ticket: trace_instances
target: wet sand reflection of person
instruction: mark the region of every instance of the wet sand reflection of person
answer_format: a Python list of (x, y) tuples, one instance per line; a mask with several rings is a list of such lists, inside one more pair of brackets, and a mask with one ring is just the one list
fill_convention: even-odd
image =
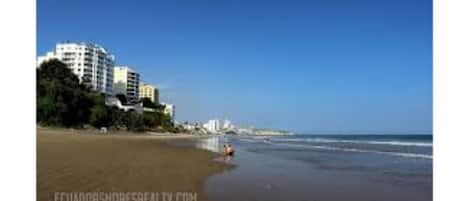
[(225, 144), (224, 143), (223, 148), (224, 161), (227, 162), (231, 161), (233, 156), (234, 156), (234, 150), (230, 144)]

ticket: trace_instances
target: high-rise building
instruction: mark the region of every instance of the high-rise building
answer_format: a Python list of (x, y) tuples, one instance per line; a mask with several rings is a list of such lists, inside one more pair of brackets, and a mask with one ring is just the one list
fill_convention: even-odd
[(113, 76), (114, 56), (107, 51), (106, 49), (99, 45), (95, 44), (80, 42), (64, 42), (62, 43), (57, 43), (54, 50), (46, 53), (44, 56), (39, 56), (37, 59), (37, 63), (38, 67), (42, 62), (52, 59), (57, 59), (63, 62), (71, 69), (74, 74), (76, 74), (81, 82), (90, 86), (93, 90), (104, 93), (108, 95), (113, 95)]
[(208, 131), (212, 132), (216, 132), (220, 130), (220, 121), (217, 119), (212, 119), (214, 120), (209, 120), (208, 122), (203, 125), (203, 127), (207, 129)]
[(174, 104), (162, 103), (161, 103), (164, 107), (164, 113), (170, 116), (172, 121), (174, 122), (175, 120), (175, 106)]
[(139, 97), (140, 99), (145, 98), (149, 98), (153, 103), (158, 104), (159, 104), (159, 92), (157, 88), (157, 87), (154, 86), (149, 84), (143, 83), (141, 81), (139, 88)]
[(225, 120), (223, 125), (222, 129), (229, 130), (234, 129), (234, 125), (232, 124), (230, 120)]
[(123, 94), (127, 97), (128, 101), (133, 102), (138, 100), (139, 96), (139, 83), (140, 75), (136, 71), (131, 68), (127, 66), (116, 66), (114, 67), (114, 71), (113, 73), (114, 77), (113, 82), (114, 80), (113, 90), (115, 95), (119, 94)]

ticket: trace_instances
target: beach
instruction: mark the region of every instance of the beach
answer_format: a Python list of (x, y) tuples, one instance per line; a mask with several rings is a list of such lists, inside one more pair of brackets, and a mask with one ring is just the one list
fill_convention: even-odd
[(170, 146), (167, 142), (176, 139), (180, 140), (194, 138), (194, 136), (188, 135), (157, 134), (149, 135), (134, 135), (124, 132), (116, 134), (97, 134), (92, 132), (80, 130), (37, 128), (37, 201), (54, 200), (54, 192), (184, 192), (197, 193), (197, 200), (206, 200), (203, 185), (206, 178), (211, 175), (227, 170), (232, 167), (212, 161), (218, 154), (191, 147)]
[[(323, 200), (338, 201), (343, 200), (372, 201), (377, 200), (386, 201), (401, 200), (424, 201), (432, 200), (433, 185), (432, 160), (432, 136), (272, 136), (268, 137), (262, 136), (197, 136), (185, 134), (134, 134), (123, 132), (104, 135), (81, 130), (47, 129), (38, 129), (37, 142), (37, 180), (38, 200), (52, 200), (55, 192), (197, 192), (197, 200), (217, 201), (222, 200), (259, 200), (274, 201), (297, 200)], [(236, 151), (235, 156), (227, 160), (217, 154), (224, 143), (231, 143)]]

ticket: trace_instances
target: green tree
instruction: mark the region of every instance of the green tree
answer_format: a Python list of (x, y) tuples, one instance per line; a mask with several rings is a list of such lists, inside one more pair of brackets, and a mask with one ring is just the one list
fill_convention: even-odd
[(106, 127), (107, 127), (111, 126), (112, 122), (112, 119), (110, 113), (110, 109), (104, 105), (98, 104), (91, 108), (90, 123), (93, 126), (97, 128)]
[(145, 98), (141, 98), (140, 101), (142, 102), (143, 106), (143, 107), (156, 109), (159, 106), (157, 105), (151, 101), (151, 99), (147, 97), (143, 97)]
[(111, 125), (116, 128), (125, 127), (126, 125), (126, 113), (122, 110), (116, 107), (117, 106), (113, 106), (109, 108), (109, 112), (111, 117)]
[(88, 120), (89, 114), (89, 109), (94, 103), (86, 96), (89, 92), (88, 88), (84, 85), (80, 84), (78, 77), (63, 63), (55, 59), (42, 63), (37, 70), (37, 120), (39, 124), (72, 127), (82, 126)]
[(151, 129), (156, 128), (156, 127), (158, 124), (157, 114), (154, 112), (144, 112), (143, 115), (144, 123), (145, 127)]
[[(175, 127), (169, 116), (164, 113), (164, 106), (155, 104), (148, 99), (142, 99), (143, 107), (153, 108), (156, 112), (146, 112), (140, 114), (133, 111), (125, 112), (115, 107), (110, 107), (105, 104), (105, 95), (91, 91), (89, 85), (81, 83), (78, 77), (61, 61), (54, 59), (41, 64), (37, 71), (37, 120), (39, 124), (50, 126), (81, 127), (85, 124), (90, 124), (96, 128), (112, 126), (116, 128), (125, 127), (130, 131), (144, 131), (145, 128), (150, 129), (156, 128), (172, 132), (178, 132), (179, 129)], [(118, 95), (124, 105), (127, 103), (125, 95)], [(84, 77), (83, 83), (88, 83)]]
[(144, 122), (143, 115), (136, 113), (138, 112), (133, 111), (130, 111), (126, 112), (126, 119), (125, 123), (126, 123), (127, 130), (132, 131), (140, 132), (144, 131)]

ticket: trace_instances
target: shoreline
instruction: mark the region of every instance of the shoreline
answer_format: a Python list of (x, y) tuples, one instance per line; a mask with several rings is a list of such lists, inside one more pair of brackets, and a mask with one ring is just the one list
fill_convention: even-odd
[(231, 169), (229, 165), (216, 162), (217, 154), (192, 147), (178, 147), (166, 142), (171, 140), (194, 139), (208, 137), (186, 134), (143, 133), (139, 134), (124, 132), (101, 134), (84, 130), (37, 127), (37, 200), (52, 200), (54, 192), (184, 192), (198, 193), (198, 200), (206, 200), (207, 196), (204, 191), (204, 182), (210, 176)]

